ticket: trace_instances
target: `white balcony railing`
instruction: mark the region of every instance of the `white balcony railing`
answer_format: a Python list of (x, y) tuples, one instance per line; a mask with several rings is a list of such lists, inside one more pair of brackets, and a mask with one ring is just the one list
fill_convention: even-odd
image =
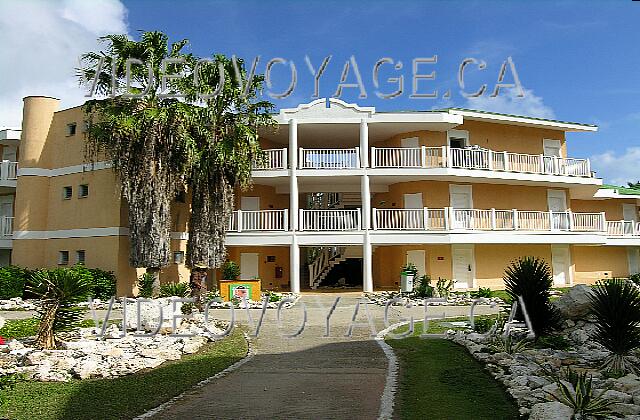
[(640, 222), (631, 221), (625, 220), (619, 221), (607, 221), (607, 234), (610, 236), (640, 236)]
[(0, 233), (3, 238), (11, 238), (13, 235), (13, 225), (14, 217), (10, 217), (4, 216), (0, 219)]
[(604, 232), (605, 226), (605, 220), (604, 213), (587, 213), (531, 211), (485, 209), (455, 209), (451, 208), (437, 209), (422, 208), (424, 209), (373, 209), (373, 230), (494, 230), (545, 231), (600, 232)]
[(9, 161), (5, 160), (0, 163), (0, 180), (16, 180), (17, 178), (18, 163)]
[(234, 211), (229, 222), (228, 231), (236, 232), (251, 231), (288, 231), (288, 208), (281, 210), (259, 210), (255, 211), (239, 210)]
[(361, 214), (360, 209), (348, 210), (337, 209), (327, 210), (312, 210), (300, 209), (299, 220), (300, 226), (300, 230), (305, 231), (353, 231), (361, 229)]
[(254, 163), (253, 169), (258, 170), (279, 170), (288, 168), (287, 153), (287, 148), (283, 148), (279, 149), (262, 149), (265, 154), (265, 160), (261, 162)]
[(299, 165), (301, 169), (351, 169), (360, 168), (360, 164), (359, 147), (344, 149), (299, 149)]
[(442, 167), (527, 173), (585, 177), (593, 177), (588, 159), (563, 158), (556, 156), (551, 156), (501, 152), (475, 147), (464, 148), (438, 147), (427, 147), (423, 146), (416, 148), (378, 148), (372, 147), (372, 168), (435, 168)]

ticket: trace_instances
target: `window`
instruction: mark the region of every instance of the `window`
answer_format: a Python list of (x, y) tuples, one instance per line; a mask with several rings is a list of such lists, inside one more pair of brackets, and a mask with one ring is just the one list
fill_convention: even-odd
[(74, 121), (74, 123), (67, 124), (67, 137), (75, 135), (77, 130), (77, 125)]
[(61, 265), (68, 265), (69, 261), (69, 251), (59, 251), (59, 255), (58, 264)]
[(73, 189), (71, 186), (67, 186), (63, 188), (63, 198), (67, 200), (71, 199), (73, 195)]
[(79, 186), (79, 198), (83, 198), (88, 197), (89, 193), (89, 188), (88, 184), (83, 184)]
[(469, 145), (469, 135), (468, 131), (464, 130), (448, 130), (447, 133), (448, 141), (448, 145), (452, 148), (463, 148)]
[(183, 264), (184, 262), (184, 257), (185, 255), (183, 251), (177, 251), (173, 253), (173, 260), (174, 264)]
[(76, 253), (76, 263), (79, 264), (85, 264), (86, 251), (84, 250), (77, 250)]

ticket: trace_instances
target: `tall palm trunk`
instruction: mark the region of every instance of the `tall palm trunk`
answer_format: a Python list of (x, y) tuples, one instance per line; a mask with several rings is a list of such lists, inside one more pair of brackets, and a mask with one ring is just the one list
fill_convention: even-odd
[(57, 347), (54, 332), (54, 326), (56, 314), (60, 306), (58, 301), (52, 301), (48, 302), (44, 302), (43, 305), (44, 306), (35, 343), (36, 347), (46, 349), (54, 349)]

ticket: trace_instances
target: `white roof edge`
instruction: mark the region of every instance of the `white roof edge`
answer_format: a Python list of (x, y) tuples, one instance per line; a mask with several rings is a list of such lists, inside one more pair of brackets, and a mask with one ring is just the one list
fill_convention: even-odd
[(638, 195), (624, 194), (620, 194), (616, 189), (610, 188), (599, 188), (594, 195), (594, 198), (613, 199), (633, 199), (640, 200), (640, 196)]
[(599, 127), (572, 123), (555, 121), (533, 118), (500, 114), (487, 112), (478, 112), (467, 110), (449, 109), (448, 112), (454, 115), (460, 115), (469, 119), (486, 120), (497, 122), (505, 122), (541, 127), (556, 128), (564, 131), (587, 132), (596, 132)]
[(0, 140), (20, 140), (21, 134), (21, 129), (5, 128), (4, 129), (0, 129)]

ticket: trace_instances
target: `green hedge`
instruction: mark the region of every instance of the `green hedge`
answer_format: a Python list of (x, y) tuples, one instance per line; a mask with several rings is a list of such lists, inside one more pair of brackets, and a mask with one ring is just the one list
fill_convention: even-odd
[(30, 270), (16, 266), (8, 266), (4, 267), (0, 267), (0, 299), (9, 299), (17, 297), (23, 297), (26, 282), (32, 273)]
[[(75, 265), (69, 269), (74, 271), (81, 276), (85, 277), (93, 286), (92, 297), (102, 300), (107, 300), (116, 295), (116, 278), (113, 272), (109, 272), (95, 268), (88, 268), (82, 265)], [(0, 267), (0, 299), (8, 299), (16, 297), (21, 297), (28, 298), (34, 296), (25, 296), (25, 286), (33, 271), (17, 266), (8, 266), (4, 267)]]

